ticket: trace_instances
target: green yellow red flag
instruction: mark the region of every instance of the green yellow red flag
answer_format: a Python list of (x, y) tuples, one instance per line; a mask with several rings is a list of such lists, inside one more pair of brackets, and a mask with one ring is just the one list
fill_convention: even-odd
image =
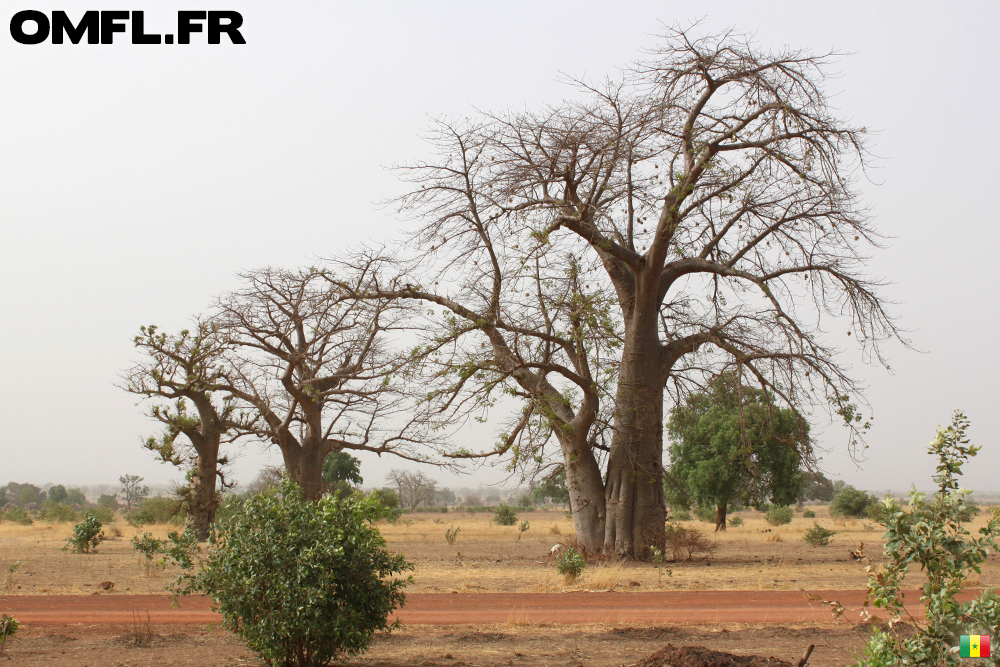
[(990, 646), (990, 635), (961, 635), (960, 640), (960, 657), (991, 657)]

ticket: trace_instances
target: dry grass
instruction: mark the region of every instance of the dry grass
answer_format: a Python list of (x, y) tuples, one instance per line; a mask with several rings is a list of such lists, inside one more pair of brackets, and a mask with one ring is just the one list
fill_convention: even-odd
[[(555, 592), (569, 590), (606, 590), (618, 583), (618, 590), (815, 590), (864, 587), (866, 580), (863, 566), (851, 560), (848, 553), (863, 541), (867, 555), (882, 555), (881, 531), (850, 520), (840, 525), (829, 517), (826, 507), (812, 507), (818, 517), (804, 520), (798, 513), (791, 524), (775, 528), (766, 524), (761, 513), (753, 511), (739, 512), (746, 524), (715, 535), (712, 525), (695, 521), (683, 523), (699, 530), (717, 549), (707, 560), (683, 561), (668, 564), (673, 576), (660, 578), (652, 563), (590, 561), (579, 581), (567, 582), (555, 571), (555, 559), (548, 554), (554, 543), (573, 544), (574, 527), (561, 511), (520, 513), (519, 520), (530, 519), (531, 527), (518, 542), (518, 528), (491, 525), (488, 515), (460, 512), (406, 515), (413, 522), (379, 526), (392, 550), (403, 554), (416, 565), (411, 592)], [(161, 593), (177, 573), (169, 569), (145, 578), (140, 556), (129, 543), (136, 530), (124, 524), (115, 524), (123, 537), (102, 542), (96, 554), (74, 554), (60, 551), (71, 531), (71, 524), (37, 524), (30, 526), (0, 523), (0, 576), (17, 560), (24, 562), (17, 572), (17, 594), (90, 594), (103, 581), (114, 581), (113, 593)], [(804, 532), (815, 522), (838, 531), (829, 547), (811, 547), (803, 541)], [(982, 573), (970, 586), (1000, 586), (1000, 561), (994, 554), (984, 566)], [(145, 526), (141, 529), (163, 539), (173, 526)], [(452, 526), (462, 527), (454, 545), (446, 544), (445, 531)], [(987, 522), (982, 514), (969, 528), (973, 532)], [(912, 573), (910, 581), (915, 587), (923, 583), (923, 575)], [(639, 587), (628, 587), (635, 580)]]

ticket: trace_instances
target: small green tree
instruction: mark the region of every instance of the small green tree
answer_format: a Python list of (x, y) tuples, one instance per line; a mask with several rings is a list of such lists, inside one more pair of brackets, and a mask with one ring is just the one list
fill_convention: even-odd
[[(956, 599), (969, 576), (980, 571), (990, 552), (997, 550), (996, 538), (1000, 535), (1000, 511), (995, 509), (987, 526), (979, 529), (979, 537), (974, 537), (963, 527), (961, 517), (966, 508), (964, 499), (970, 492), (959, 487), (958, 478), (965, 462), (978, 453), (980, 447), (970, 444), (965, 435), (969, 420), (957, 410), (950, 426), (939, 430), (928, 449), (939, 461), (934, 479), (939, 490), (929, 499), (914, 490), (910, 492), (909, 513), (890, 498), (885, 498), (883, 523), (886, 527), (884, 553), (887, 562), (880, 568), (868, 566), (868, 598), (874, 606), (888, 611), (890, 627), (905, 618), (917, 628), (913, 635), (901, 635), (877, 630), (868, 642), (860, 666), (909, 665), (958, 666), (962, 661), (955, 650), (961, 634), (993, 634), (1000, 625), (1000, 596), (988, 588), (977, 598), (963, 604)], [(904, 608), (903, 587), (911, 564), (919, 566), (928, 579), (920, 590), (920, 602), (925, 608), (926, 620), (910, 616)]]
[(61, 549), (65, 551), (71, 547), (75, 553), (89, 553), (96, 550), (96, 548), (105, 538), (102, 528), (102, 523), (98, 517), (93, 513), (89, 511), (85, 513), (83, 520), (74, 526), (73, 535), (67, 539), (67, 544)]
[(494, 510), (493, 520), (497, 525), (506, 526), (514, 526), (517, 522), (517, 513), (515, 508), (500, 502)]
[(155, 558), (162, 553), (165, 542), (152, 536), (152, 534), (144, 532), (141, 538), (137, 536), (132, 538), (132, 543), (133, 549), (143, 555), (143, 560), (139, 563), (145, 567), (146, 576), (149, 577), (157, 567), (161, 568), (165, 566), (165, 561), (154, 561)]
[(836, 494), (830, 509), (831, 516), (840, 516), (852, 518), (866, 517), (870, 506), (878, 504), (878, 500), (864, 491), (857, 489), (851, 485), (847, 485)]
[(66, 489), (63, 485), (55, 485), (48, 490), (47, 494), (48, 500), (54, 503), (63, 503), (66, 499), (68, 495)]
[(141, 485), (144, 478), (137, 475), (124, 475), (119, 478), (121, 485), (119, 496), (124, 502), (126, 511), (130, 511), (149, 495), (149, 487)]
[(556, 568), (559, 573), (565, 577), (568, 582), (575, 581), (582, 573), (586, 566), (586, 562), (583, 556), (574, 548), (570, 547), (563, 552), (558, 558), (556, 564)]
[(813, 546), (828, 546), (833, 536), (837, 533), (821, 526), (817, 523), (814, 523), (814, 526), (806, 531), (803, 538), (806, 542)]
[(212, 532), (207, 553), (198, 571), (183, 578), (177, 589), (181, 592), (203, 592), (213, 599), (228, 629), (241, 636), (268, 664), (301, 667), (327, 664), (341, 654), (354, 655), (366, 649), (374, 632), (398, 626), (387, 622), (389, 613), (404, 602), (403, 588), (408, 580), (393, 576), (413, 567), (401, 557), (385, 550), (385, 541), (373, 524), (384, 512), (371, 496), (326, 496), (314, 502), (304, 500), (297, 483), (285, 478), (280, 485), (243, 501), (227, 524)]
[(767, 392), (740, 384), (736, 375), (725, 374), (712, 381), (708, 392), (689, 395), (684, 404), (674, 408), (668, 421), (670, 469), (669, 474), (676, 484), (665, 484), (665, 492), (672, 507), (696, 502), (700, 507), (714, 507), (716, 531), (725, 530), (728, 507), (735, 502), (756, 506), (768, 498), (779, 504), (790, 504), (797, 499), (800, 487), (799, 468), (802, 458), (811, 454), (808, 424), (793, 409), (777, 407)]

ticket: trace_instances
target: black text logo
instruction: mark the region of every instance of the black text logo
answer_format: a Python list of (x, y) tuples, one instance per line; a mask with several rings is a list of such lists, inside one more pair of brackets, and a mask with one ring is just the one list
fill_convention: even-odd
[[(174, 44), (175, 33), (162, 35), (158, 33), (147, 34), (143, 11), (86, 11), (81, 19), (75, 24), (64, 11), (53, 11), (50, 17), (43, 12), (34, 10), (25, 10), (16, 13), (11, 19), (10, 28), (11, 36), (19, 43), (28, 45), (41, 44), (50, 38), (53, 44), (73, 43), (78, 44), (85, 39), (87, 44), (113, 44), (115, 34), (131, 32), (131, 44)], [(192, 33), (206, 33), (208, 44), (220, 44), (224, 33), (232, 44), (247, 44), (239, 29), (243, 23), (243, 16), (237, 11), (179, 11), (177, 15), (176, 44), (190, 44)]]

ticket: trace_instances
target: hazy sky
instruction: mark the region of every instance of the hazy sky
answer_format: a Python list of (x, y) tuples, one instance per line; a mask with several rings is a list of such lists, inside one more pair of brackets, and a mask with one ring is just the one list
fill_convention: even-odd
[[(107, 2), (100, 9), (145, 10), (148, 32), (168, 32), (181, 8), (241, 11), (247, 45), (207, 45), (200, 35), (189, 45), (132, 45), (124, 34), (112, 45), (20, 45), (6, 29), (15, 11), (63, 9), (74, 19), (94, 3), (4, 2), (0, 40), (0, 230), (0, 481), (98, 485), (132, 472), (158, 484), (180, 476), (138, 446), (155, 428), (114, 381), (135, 356), (131, 341), (140, 325), (154, 323), (171, 332), (180, 329), (217, 294), (233, 287), (237, 270), (271, 265), (294, 267), (358, 243), (395, 236), (406, 224), (373, 204), (402, 188), (387, 167), (429, 153), (420, 136), (430, 116), (456, 116), (560, 101), (573, 92), (556, 82), (560, 72), (596, 77), (627, 65), (655, 43), (660, 22), (687, 24), (702, 17), (704, 33), (730, 27), (755, 34), (760, 46), (847, 51), (828, 87), (841, 116), (878, 131), (871, 146), (880, 159), (862, 190), (891, 246), (869, 265), (872, 273), (889, 278), (901, 323), (924, 354), (889, 347), (894, 374), (865, 366), (846, 336), (844, 359), (867, 384), (875, 418), (867, 461), (859, 468), (848, 458), (845, 432), (819, 421), (826, 470), (870, 491), (929, 485), (933, 467), (925, 445), (958, 407), (972, 419), (971, 439), (984, 447), (964, 484), (981, 491), (1000, 489), (997, 404), (1000, 367), (993, 253), (1000, 244), (1000, 220), (990, 197), (997, 183), (999, 56), (995, 36), (1000, 10), (997, 2), (607, 2), (401, 3), (190, 1)], [(249, 482), (262, 462), (281, 458), (250, 446), (236, 464), (236, 479)], [(393, 461), (363, 457), (365, 483), (381, 483)], [(476, 486), (477, 480), (439, 476), (449, 485)]]

